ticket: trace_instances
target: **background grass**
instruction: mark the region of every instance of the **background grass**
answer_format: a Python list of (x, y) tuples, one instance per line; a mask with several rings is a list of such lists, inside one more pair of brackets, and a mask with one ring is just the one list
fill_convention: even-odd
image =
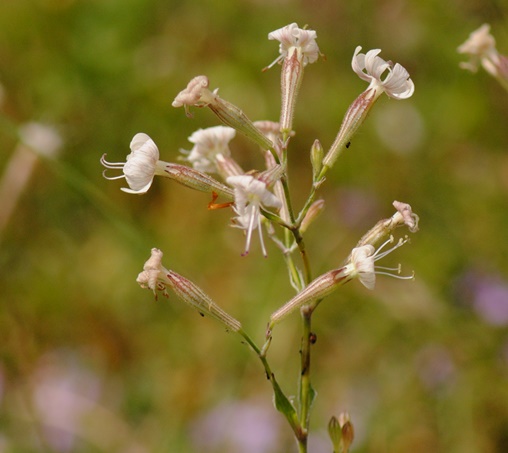
[[(193, 130), (218, 124), (209, 111), (197, 110), (192, 121), (169, 104), (194, 75), (206, 74), (224, 98), (242, 107), (252, 119), (278, 119), (280, 70), (260, 71), (277, 56), (277, 44), (266, 39), (269, 32), (294, 21), (316, 30), (325, 60), (307, 68), (295, 120), (296, 137), (291, 142), (290, 175), (295, 205), (302, 203), (310, 185), (308, 152), (317, 137), (326, 149), (332, 143), (346, 108), (366, 86), (349, 68), (355, 46), (382, 49), (381, 56), (406, 66), (417, 88), (413, 97), (400, 103), (383, 96), (322, 187), (327, 209), (305, 236), (315, 274), (339, 266), (361, 235), (378, 220), (392, 214), (392, 200), (408, 201), (421, 218), (420, 232), (392, 259), (418, 275), (414, 283), (380, 278), (374, 293), (354, 282), (328, 298), (316, 312), (313, 375), (318, 397), (314, 406), (312, 452), (330, 452), (324, 430), (331, 415), (349, 410), (356, 428), (355, 452), (505, 452), (508, 441), (508, 206), (508, 94), (484, 72), (473, 75), (460, 69), (456, 48), (481, 24), (489, 22), (501, 53), (508, 53), (506, 1), (319, 1), (259, 0), (239, 1), (85, 0), (4, 0), (0, 5), (0, 82), (4, 88), (0, 116), (0, 171), (5, 171), (18, 142), (18, 127), (32, 120), (55, 126), (65, 142), (56, 160), (40, 159), (0, 240), (0, 452), (290, 452), (296, 450), (282, 418), (271, 407), (270, 388), (252, 352), (214, 321), (197, 315), (173, 297), (156, 301), (134, 281), (152, 247), (163, 249), (165, 266), (193, 280), (242, 323), (261, 342), (269, 314), (292, 295), (283, 262), (273, 246), (264, 260), (255, 241), (250, 256), (241, 258), (244, 237), (229, 226), (230, 210), (207, 211), (208, 196), (157, 179), (147, 195), (137, 197), (120, 192), (121, 183), (103, 180), (99, 157), (106, 152), (110, 161), (123, 161), (134, 133), (147, 132), (159, 146), (162, 160), (175, 161)], [(275, 331), (270, 360), (285, 390), (296, 393), (300, 325), (295, 314)], [(233, 152), (245, 168), (261, 168), (262, 162), (254, 147), (240, 137), (232, 143)]]

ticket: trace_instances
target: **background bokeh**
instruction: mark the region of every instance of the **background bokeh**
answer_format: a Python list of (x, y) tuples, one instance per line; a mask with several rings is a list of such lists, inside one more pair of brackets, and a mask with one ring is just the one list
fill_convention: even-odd
[[(315, 274), (338, 266), (368, 227), (393, 213), (392, 200), (408, 201), (421, 218), (420, 233), (388, 259), (417, 274), (414, 283), (380, 277), (373, 293), (354, 281), (329, 297), (314, 316), (313, 382), (318, 394), (313, 411), (311, 452), (331, 452), (324, 430), (331, 415), (349, 411), (357, 432), (353, 452), (393, 452), (502, 453), (508, 449), (508, 94), (482, 70), (475, 75), (460, 69), (456, 49), (479, 25), (489, 22), (501, 53), (508, 53), (507, 1), (376, 1), (206, 0), (3, 0), (0, 4), (0, 174), (6, 175), (17, 157), (21, 163), (8, 186), (14, 191), (26, 169), (28, 180), (0, 235), (0, 452), (292, 452), (296, 450), (284, 420), (272, 407), (270, 388), (254, 353), (210, 318), (203, 318), (173, 297), (155, 302), (151, 293), (134, 282), (153, 246), (164, 250), (164, 265), (193, 280), (242, 323), (255, 340), (261, 342), (269, 314), (292, 295), (283, 261), (271, 243), (267, 260), (262, 257), (256, 240), (248, 257), (240, 257), (244, 241), (240, 231), (229, 227), (231, 210), (207, 211), (208, 197), (159, 178), (143, 197), (121, 193), (124, 181), (105, 181), (99, 159), (104, 152), (113, 163), (124, 160), (130, 140), (137, 131), (149, 134), (159, 146), (162, 160), (175, 161), (193, 130), (218, 124), (209, 110), (196, 110), (192, 120), (170, 105), (173, 98), (194, 75), (206, 74), (224, 98), (240, 106), (253, 119), (279, 119), (279, 67), (261, 72), (277, 55), (278, 44), (267, 40), (267, 33), (292, 22), (315, 29), (325, 59), (307, 68), (300, 95), (290, 153), (290, 176), (295, 204), (301, 204), (310, 186), (309, 148), (317, 137), (326, 149), (332, 143), (346, 108), (366, 86), (350, 69), (354, 47), (382, 48), (381, 56), (406, 66), (417, 88), (407, 102), (381, 98), (352, 144), (329, 174), (321, 193), (328, 208), (307, 232), (306, 241)], [(295, 314), (276, 330), (269, 358), (283, 388), (295, 394), (299, 359), (299, 319)], [(54, 157), (34, 155), (19, 146), (19, 136), (32, 121), (52, 126), (63, 141)], [(261, 168), (262, 162), (254, 146), (238, 136), (231, 148), (245, 168)], [(4, 215), (13, 192), (6, 191), (0, 203)]]

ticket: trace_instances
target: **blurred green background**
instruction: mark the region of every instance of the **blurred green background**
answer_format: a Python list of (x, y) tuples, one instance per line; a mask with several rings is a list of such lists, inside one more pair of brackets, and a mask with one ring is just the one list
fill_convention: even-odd
[[(150, 0), (3, 0), (0, 4), (0, 174), (6, 175), (19, 149), (19, 128), (31, 121), (53, 126), (63, 143), (55, 159), (25, 157), (34, 167), (20, 166), (31, 174), (0, 236), (0, 452), (292, 452), (296, 449), (283, 419), (272, 407), (270, 387), (254, 354), (213, 320), (201, 317), (174, 297), (154, 299), (134, 282), (153, 246), (164, 250), (164, 265), (193, 280), (242, 323), (255, 340), (261, 343), (269, 314), (292, 295), (283, 261), (271, 243), (267, 260), (262, 258), (256, 237), (249, 257), (240, 257), (244, 241), (240, 231), (229, 227), (231, 210), (207, 211), (209, 197), (158, 178), (146, 196), (132, 196), (119, 191), (126, 181), (105, 181), (99, 159), (106, 152), (110, 161), (123, 161), (134, 133), (145, 132), (157, 142), (164, 161), (175, 161), (193, 130), (218, 124), (208, 109), (196, 110), (192, 120), (170, 103), (193, 76), (205, 73), (224, 98), (240, 106), (254, 120), (279, 118), (279, 67), (261, 72), (278, 54), (278, 43), (267, 41), (267, 33), (292, 22), (317, 30), (319, 47), (327, 58), (307, 68), (299, 99), (290, 151), (290, 178), (296, 206), (302, 203), (310, 185), (309, 148), (318, 137), (326, 150), (331, 145), (347, 107), (366, 86), (350, 69), (354, 47), (382, 48), (381, 56), (406, 66), (417, 88), (412, 99), (398, 102), (382, 96), (348, 150), (329, 174), (321, 193), (327, 208), (306, 234), (307, 245), (315, 274), (338, 267), (364, 232), (380, 219), (393, 214), (392, 200), (407, 201), (420, 216), (420, 229), (409, 244), (387, 259), (417, 273), (414, 283), (380, 277), (373, 293), (354, 281), (329, 297), (314, 315), (315, 344), (312, 369), (317, 396), (312, 419), (311, 452), (331, 452), (325, 429), (330, 416), (348, 410), (357, 429), (353, 452), (396, 452), (498, 453), (508, 451), (508, 94), (482, 70), (475, 75), (459, 69), (456, 49), (479, 25), (490, 22), (500, 53), (508, 53), (507, 1), (305, 1), (277, 0), (172, 1)], [(269, 357), (283, 388), (295, 394), (299, 357), (299, 320), (296, 314), (275, 330)], [(256, 148), (239, 136), (232, 144), (233, 153), (246, 169), (262, 167)], [(4, 214), (11, 195), (4, 195), (0, 207)]]

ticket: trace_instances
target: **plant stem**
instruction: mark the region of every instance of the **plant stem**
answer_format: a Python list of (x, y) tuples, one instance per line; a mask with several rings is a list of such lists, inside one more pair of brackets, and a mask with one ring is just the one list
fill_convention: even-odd
[(312, 336), (311, 327), (311, 322), (312, 310), (308, 305), (301, 308), (302, 325), (303, 329), (302, 335), (301, 354), (301, 369), (299, 387), (299, 395), (300, 411), (299, 418), (302, 425), (303, 431), (306, 435), (304, 441), (299, 443), (304, 444), (300, 447), (300, 451), (305, 452), (307, 451), (307, 435), (309, 431), (310, 411), (314, 396), (310, 378), (311, 352), (311, 340)]
[[(274, 393), (274, 398), (276, 407), (286, 418), (291, 427), (298, 442), (306, 441), (306, 431), (303, 430), (297, 414), (293, 406), (280, 387), (272, 371), (266, 358), (266, 351), (262, 351), (246, 333), (241, 328), (238, 332), (255, 352), (262, 363), (265, 370), (266, 376), (272, 385)], [(268, 346), (266, 344), (263, 349)]]

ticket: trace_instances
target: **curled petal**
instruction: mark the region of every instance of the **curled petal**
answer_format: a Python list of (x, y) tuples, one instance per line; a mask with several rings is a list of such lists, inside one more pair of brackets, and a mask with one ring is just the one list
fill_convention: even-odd
[(194, 77), (188, 84), (187, 87), (178, 94), (173, 101), (172, 106), (178, 108), (176, 107), (195, 105), (199, 104), (203, 93), (203, 89), (208, 89), (209, 81), (207, 77), (203, 75)]

